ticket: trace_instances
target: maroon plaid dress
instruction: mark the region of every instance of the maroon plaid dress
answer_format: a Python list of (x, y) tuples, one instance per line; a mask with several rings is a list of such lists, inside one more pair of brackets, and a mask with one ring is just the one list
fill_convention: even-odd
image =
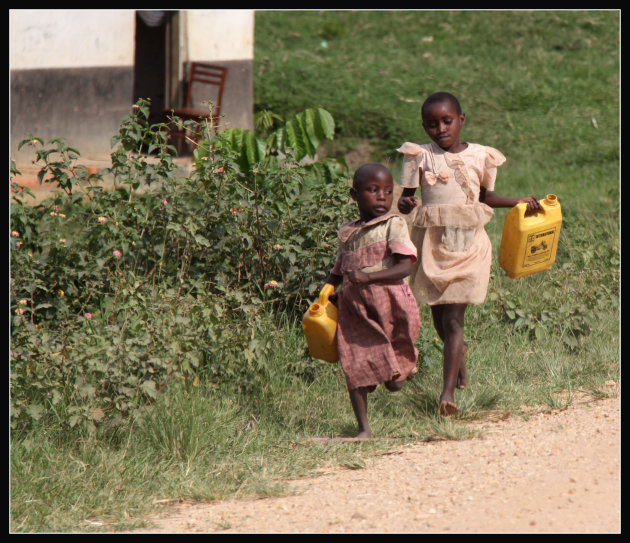
[[(338, 317), (337, 342), (340, 361), (350, 390), (361, 387), (373, 387), (384, 382), (405, 380), (416, 366), (418, 353), (415, 343), (420, 333), (420, 318), (416, 300), (407, 282), (400, 280), (357, 285), (345, 281), (338, 295)], [(393, 254), (410, 256), (416, 261), (416, 250), (410, 240), (406, 222), (398, 215), (388, 214), (364, 223), (359, 221), (346, 224), (339, 231), (340, 242), (337, 259), (331, 273), (342, 276), (345, 271), (360, 269), (367, 273), (390, 267), (394, 264)]]

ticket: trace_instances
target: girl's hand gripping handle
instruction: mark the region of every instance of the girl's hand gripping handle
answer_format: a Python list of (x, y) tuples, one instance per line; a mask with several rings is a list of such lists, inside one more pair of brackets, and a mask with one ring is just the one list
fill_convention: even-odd
[(539, 212), (544, 212), (544, 209), (538, 198), (535, 196), (528, 196), (530, 197), (519, 198), (519, 203), (525, 204), (525, 215), (531, 215), (535, 214)]

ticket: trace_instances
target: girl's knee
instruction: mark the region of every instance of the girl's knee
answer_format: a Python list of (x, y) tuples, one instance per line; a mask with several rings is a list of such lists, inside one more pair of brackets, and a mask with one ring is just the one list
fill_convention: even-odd
[(448, 336), (463, 333), (464, 325), (463, 320), (456, 317), (452, 317), (443, 319), (443, 327), (444, 333)]
[(441, 323), (445, 334), (447, 335), (463, 333), (464, 325), (464, 317), (466, 306), (457, 304), (458, 305), (449, 306), (444, 312)]

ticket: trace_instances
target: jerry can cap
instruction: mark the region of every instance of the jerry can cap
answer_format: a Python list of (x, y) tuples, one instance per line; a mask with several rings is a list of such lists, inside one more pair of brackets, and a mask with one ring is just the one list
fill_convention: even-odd
[(556, 195), (554, 194), (547, 194), (546, 198), (545, 199), (545, 204), (550, 206), (554, 206), (558, 204), (558, 200)]

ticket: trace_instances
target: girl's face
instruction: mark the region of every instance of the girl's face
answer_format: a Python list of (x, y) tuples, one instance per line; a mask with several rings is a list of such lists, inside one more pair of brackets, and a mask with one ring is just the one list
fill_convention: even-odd
[(393, 194), (394, 188), (392, 175), (387, 172), (383, 171), (377, 171), (374, 175), (360, 184), (358, 188), (351, 188), (351, 197), (357, 202), (359, 208), (361, 219), (366, 222), (389, 212), (393, 202)]
[(464, 148), (459, 139), (461, 130), (465, 122), (465, 114), (458, 114), (453, 104), (448, 101), (443, 101), (434, 104), (429, 107), (423, 118), (422, 123), (424, 129), (431, 139), (441, 148), (446, 151), (455, 152), (459, 152)]

